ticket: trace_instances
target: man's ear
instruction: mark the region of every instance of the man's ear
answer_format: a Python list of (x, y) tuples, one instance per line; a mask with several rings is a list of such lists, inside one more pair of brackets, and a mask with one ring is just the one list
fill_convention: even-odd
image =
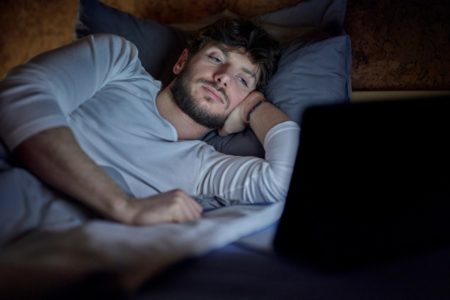
[(177, 61), (173, 67), (173, 73), (176, 75), (178, 75), (183, 69), (188, 59), (189, 53), (188, 49), (185, 48), (182, 52)]

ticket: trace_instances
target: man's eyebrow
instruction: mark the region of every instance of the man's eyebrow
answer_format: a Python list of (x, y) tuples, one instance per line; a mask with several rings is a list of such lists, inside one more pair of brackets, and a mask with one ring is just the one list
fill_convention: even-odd
[(229, 56), (229, 54), (227, 54), (231, 51), (230, 50), (226, 48), (222, 45), (218, 44), (217, 44), (212, 47), (216, 47), (219, 50), (224, 54), (224, 56), (228, 58)]
[(244, 72), (245, 73), (252, 77), (254, 79), (256, 79), (256, 73), (255, 73), (248, 69), (244, 67), (242, 69)]

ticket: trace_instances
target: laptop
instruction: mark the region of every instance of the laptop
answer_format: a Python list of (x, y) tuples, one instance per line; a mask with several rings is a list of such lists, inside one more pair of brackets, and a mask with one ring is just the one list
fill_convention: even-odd
[(354, 266), (417, 253), (450, 244), (450, 146), (450, 97), (353, 103), (311, 107), (305, 110), (301, 125), (300, 142), (294, 171), (284, 209), (274, 237), (273, 247), (276, 252), (295, 259), (325, 266)]

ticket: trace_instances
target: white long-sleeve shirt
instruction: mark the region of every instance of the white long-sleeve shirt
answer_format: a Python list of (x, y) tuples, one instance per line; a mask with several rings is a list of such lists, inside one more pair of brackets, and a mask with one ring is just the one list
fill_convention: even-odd
[(242, 203), (274, 202), (283, 200), (287, 193), (298, 144), (299, 128), (295, 122), (289, 121), (274, 126), (267, 134), (264, 141), (265, 159), (226, 155), (218, 152), (211, 146), (202, 141), (179, 141), (175, 127), (161, 116), (156, 105), (156, 97), (162, 85), (143, 69), (135, 46), (121, 37), (110, 35), (93, 35), (35, 58), (28, 63), (13, 70), (0, 84), (0, 137), (10, 151), (31, 136), (46, 129), (61, 126), (69, 126), (83, 150), (100, 166), (112, 168), (121, 175), (135, 197), (145, 197), (180, 187), (191, 195), (217, 196), (224, 199), (237, 200)]

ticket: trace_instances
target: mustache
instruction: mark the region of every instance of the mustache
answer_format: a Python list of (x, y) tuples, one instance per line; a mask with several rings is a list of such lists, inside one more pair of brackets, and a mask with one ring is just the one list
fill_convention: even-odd
[(200, 79), (199, 82), (203, 84), (207, 85), (213, 88), (220, 93), (223, 97), (227, 104), (227, 105), (229, 104), (229, 100), (227, 95), (226, 94), (224, 89), (214, 82), (203, 79)]

